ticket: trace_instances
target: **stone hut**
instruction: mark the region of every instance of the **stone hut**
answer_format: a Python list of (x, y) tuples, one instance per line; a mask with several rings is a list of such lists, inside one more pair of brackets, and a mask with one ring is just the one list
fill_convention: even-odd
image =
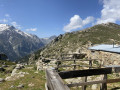
[(7, 60), (8, 59), (7, 55), (3, 54), (5, 53), (0, 53), (0, 60)]
[(88, 48), (87, 54), (88, 58), (95, 59), (100, 59), (104, 62), (101, 64), (106, 65), (120, 65), (120, 46), (114, 45), (103, 44), (94, 46)]

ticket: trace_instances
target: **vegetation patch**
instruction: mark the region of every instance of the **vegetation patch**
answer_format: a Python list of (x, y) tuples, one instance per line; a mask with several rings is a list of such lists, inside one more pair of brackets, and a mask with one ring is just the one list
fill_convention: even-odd
[[(6, 81), (2, 83), (0, 83), (0, 90), (9, 90), (7, 89), (12, 90), (18, 90), (18, 86), (21, 85), (25, 86), (21, 89), (24, 90), (44, 90), (45, 88), (45, 80), (46, 82), (45, 77), (45, 72), (43, 71), (36, 71), (34, 68), (30, 69), (30, 68), (26, 66), (26, 67), (18, 71), (19, 72), (26, 72), (29, 74), (25, 74), (24, 77), (21, 77), (15, 80), (11, 81)], [(0, 78), (6, 74), (0, 73)]]

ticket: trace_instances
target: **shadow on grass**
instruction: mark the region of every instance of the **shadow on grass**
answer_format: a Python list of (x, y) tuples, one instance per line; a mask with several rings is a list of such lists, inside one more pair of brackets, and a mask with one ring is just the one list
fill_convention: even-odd
[(116, 90), (120, 89), (120, 87), (116, 87), (114, 88), (110, 89), (112, 90)]

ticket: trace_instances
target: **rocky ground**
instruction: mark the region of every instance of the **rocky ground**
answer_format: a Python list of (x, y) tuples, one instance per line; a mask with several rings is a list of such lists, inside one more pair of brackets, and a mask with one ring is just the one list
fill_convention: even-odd
[[(0, 68), (1, 72), (0, 70), (0, 90), (20, 90), (18, 89), (27, 90), (45, 90), (45, 81), (46, 83), (45, 74), (45, 69), (48, 68), (56, 66), (56, 61), (52, 61), (48, 63), (49, 62), (42, 62), (42, 60), (38, 60), (40, 61), (36, 62), (36, 65), (26, 65), (20, 64), (5, 66), (5, 65)], [(68, 84), (73, 83), (75, 83), (82, 82), (82, 78), (80, 76), (79, 78), (65, 79), (64, 78), (64, 83)], [(120, 83), (114, 83), (106, 85), (108, 86), (108, 90), (118, 90), (119, 87), (120, 89)], [(87, 79), (87, 81), (91, 81), (102, 80), (103, 78), (102, 74), (97, 76), (89, 76)], [(96, 84), (92, 85), (88, 85), (87, 87), (87, 90), (100, 90), (100, 84)], [(120, 74), (118, 73), (116, 74), (112, 74), (108, 75), (108, 79), (120, 78)], [(74, 69), (70, 67), (68, 68), (60, 68), (61, 71), (69, 70), (73, 70)], [(70, 88), (70, 90), (81, 90), (81, 87), (72, 87), (74, 88)], [(85, 64), (85, 65), (89, 63), (85, 62), (86, 63), (81, 62), (77, 62), (77, 64), (83, 64), (81, 65)], [(68, 64), (70, 65), (74, 62), (66, 62), (64, 63), (61, 64)], [(78, 67), (75, 69), (88, 69), (86, 68), (82, 68)], [(95, 65), (94, 62), (93, 65)]]
[(25, 90), (45, 90), (45, 80), (46, 82), (45, 78), (45, 74), (44, 71), (37, 71), (35, 66), (33, 65), (24, 65), (24, 66), (20, 64), (15, 65), (17, 66), (10, 66), (5, 69), (10, 68), (12, 69), (12, 72), (8, 73), (2, 72), (0, 72), (0, 90), (16, 90), (20, 89)]
[[(49, 68), (52, 66), (50, 65), (54, 65), (51, 67), (56, 67), (56, 61), (52, 61), (48, 63), (42, 62), (41, 58), (36, 64), (37, 66), (37, 70), (46, 70), (44, 69)], [(64, 79), (63, 81), (65, 81), (63, 82), (67, 84), (76, 83), (82, 82), (83, 77), (82, 79), (82, 77), (79, 77), (77, 78)], [(88, 76), (87, 79), (88, 82), (92, 81), (96, 81), (103, 80), (103, 75), (96, 75), (92, 76)], [(108, 90), (116, 90), (120, 89), (120, 81), (119, 83), (115, 83), (107, 84)], [(100, 90), (100, 88), (101, 84), (92, 84), (94, 85), (89, 85), (87, 86), (87, 90)], [(120, 78), (120, 74), (118, 73), (112, 73), (114, 74), (110, 74), (108, 75), (108, 79), (111, 79)], [(64, 68), (59, 68), (60, 71), (67, 71), (75, 69), (72, 67), (62, 67)], [(87, 65), (90, 64), (86, 61), (81, 61), (83, 62), (77, 61), (76, 63), (80, 65)], [(71, 90), (80, 90), (83, 88), (80, 86), (76, 87), (73, 87), (69, 89)], [(88, 69), (88, 67), (81, 67), (78, 66), (77, 65), (76, 70), (81, 70)], [(69, 62), (71, 61), (67, 62), (62, 62), (62, 65), (69, 65), (73, 64), (73, 61)], [(98, 63), (94, 62), (93, 61), (93, 65), (94, 67), (98, 66)]]

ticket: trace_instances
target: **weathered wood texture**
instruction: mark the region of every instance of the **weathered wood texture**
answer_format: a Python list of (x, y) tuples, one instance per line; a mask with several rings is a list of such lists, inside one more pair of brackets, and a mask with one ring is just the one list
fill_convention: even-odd
[[(87, 76), (83, 77), (82, 78), (82, 82), (87, 82)], [(88, 86), (84, 85), (82, 86), (82, 90), (86, 90), (86, 87)]]
[(102, 85), (101, 90), (107, 90), (107, 74), (104, 74), (104, 76), (103, 80), (105, 80), (104, 84), (103, 82)]
[[(100, 61), (102, 60), (94, 59), (85, 59), (87, 60), (79, 59), (75, 59), (74, 57), (70, 58), (63, 58), (62, 56), (61, 60), (59, 57), (59, 59), (55, 59), (43, 58), (46, 60), (55, 60), (57, 63), (57, 67), (56, 67), (57, 69), (55, 70), (58, 70), (58, 68), (65, 67), (69, 67), (73, 66), (74, 67), (74, 71), (63, 71), (58, 73), (54, 70), (52, 69), (48, 69), (46, 70), (46, 74), (47, 84), (48, 90), (70, 90), (69, 87), (80, 86), (82, 86), (82, 90), (86, 90), (86, 85), (97, 84), (102, 83), (102, 85), (101, 90), (107, 90), (107, 83), (111, 83), (120, 82), (120, 79), (109, 79), (108, 81), (107, 76), (107, 74), (112, 74), (113, 72), (116, 73), (120, 72), (120, 66), (109, 66), (102, 68), (100, 68), (103, 65), (99, 65), (101, 66), (98, 68), (98, 67), (95, 69), (92, 68), (96, 68), (92, 66), (93, 61)], [(68, 84), (64, 84), (63, 80), (61, 79), (75, 78), (77, 77), (82, 77), (83, 79), (84, 77), (83, 82), (77, 83)], [(87, 82), (87, 76), (91, 76), (93, 75), (104, 75), (104, 76), (103, 80), (95, 81)], [(74, 64), (68, 65), (61, 65), (58, 63), (64, 62), (66, 61), (73, 61)], [(77, 62), (75, 61), (87, 61), (89, 62), (88, 65), (80, 65), (76, 64)], [(75, 70), (76, 68), (76, 66), (83, 67), (89, 67), (89, 69), (83, 70)], [(68, 55), (74, 55), (72, 54), (65, 54)]]
[(99, 59), (100, 60), (96, 59), (72, 59), (74, 58), (70, 59), (65, 59), (61, 60), (57, 59), (45, 58), (43, 59), (47, 60), (51, 60), (52, 62), (52, 60), (59, 61), (64, 61), (62, 62), (69, 61), (75, 61), (73, 60), (78, 61), (93, 61), (97, 60), (98, 61), (102, 61)]
[(71, 84), (67, 84), (69, 88), (70, 87), (81, 86), (86, 85), (90, 85), (94, 84), (105, 83), (107, 81), (105, 80), (99, 80), (101, 81), (97, 81), (85, 82), (75, 83)]
[[(120, 78), (118, 79), (109, 79), (108, 81), (107, 76), (107, 74), (111, 74), (111, 73), (116, 71), (116, 72), (120, 71), (116, 69), (120, 69), (120, 67), (108, 67), (106, 68), (95, 69), (79, 70), (71, 71), (59, 72), (59, 75), (55, 70), (51, 69), (47, 69), (46, 71), (46, 75), (47, 83), (48, 90), (70, 90), (69, 87), (82, 86), (82, 90), (86, 90), (86, 85), (97, 84), (102, 83), (102, 85), (101, 90), (107, 90), (107, 83), (111, 83), (120, 82)], [(84, 76), (86, 77), (83, 82), (78, 83), (68, 84), (65, 85), (62, 79), (72, 78), (79, 77), (84, 77)], [(87, 82), (87, 77), (85, 76), (98, 75), (102, 75), (100, 74), (104, 74), (104, 76), (103, 80), (95, 81)]]
[(48, 90), (70, 90), (67, 85), (65, 85), (58, 73), (54, 70), (52, 69), (47, 69), (46, 72), (46, 77)]
[(93, 67), (88, 65), (82, 65), (76, 64), (72, 64), (70, 65), (59, 65), (58, 68), (65, 67), (70, 67), (74, 66), (85, 67), (95, 68), (97, 67)]
[(90, 85), (94, 84), (105, 83), (106, 81), (107, 84), (110, 83), (120, 82), (120, 77), (119, 79), (115, 79), (103, 80), (95, 81), (87, 82), (83, 82), (77, 83), (67, 84), (68, 87), (73, 87), (77, 86)]
[(111, 74), (112, 72), (112, 68), (102, 68), (98, 69), (93, 69), (81, 70), (67, 71), (65, 71), (59, 72), (59, 74), (62, 79), (73, 78), (80, 77), (89, 76), (96, 75), (107, 74)]

